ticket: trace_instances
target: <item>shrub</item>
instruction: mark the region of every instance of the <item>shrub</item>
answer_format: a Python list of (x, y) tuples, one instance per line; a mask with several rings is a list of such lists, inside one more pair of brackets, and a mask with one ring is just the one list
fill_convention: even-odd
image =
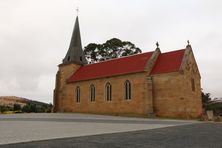
[(13, 109), (14, 111), (18, 111), (21, 110), (21, 105), (19, 104), (14, 104), (14, 108)]

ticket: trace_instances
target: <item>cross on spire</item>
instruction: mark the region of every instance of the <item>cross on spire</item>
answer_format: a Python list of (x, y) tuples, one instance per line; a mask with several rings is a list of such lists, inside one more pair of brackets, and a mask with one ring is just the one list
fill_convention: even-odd
[(79, 10), (78, 6), (76, 9), (77, 16), (78, 16)]

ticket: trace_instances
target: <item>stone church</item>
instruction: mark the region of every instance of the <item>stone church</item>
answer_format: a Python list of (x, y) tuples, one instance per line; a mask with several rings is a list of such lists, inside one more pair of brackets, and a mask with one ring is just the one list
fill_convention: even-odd
[(197, 64), (194, 57), (190, 43), (184, 48), (179, 50), (175, 50), (170, 52), (162, 53), (158, 47), (153, 51), (143, 53), (104, 61), (91, 64), (87, 63), (82, 47), (78, 17), (77, 16), (70, 44), (68, 51), (63, 61), (58, 67), (59, 69), (56, 75), (56, 85), (54, 91), (54, 112), (65, 112), (88, 113), (103, 114), (120, 115), (151, 116), (183, 118), (194, 118), (199, 116), (202, 112), (201, 90), (200, 75)]

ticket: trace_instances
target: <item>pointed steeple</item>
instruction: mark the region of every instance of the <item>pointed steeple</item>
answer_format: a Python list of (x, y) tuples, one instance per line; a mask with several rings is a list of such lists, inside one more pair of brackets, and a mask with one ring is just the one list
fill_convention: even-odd
[(76, 19), (74, 29), (73, 31), (71, 40), (69, 48), (67, 53), (64, 59), (63, 60), (63, 64), (70, 63), (74, 63), (78, 64), (83, 65), (87, 64), (87, 61), (84, 54), (82, 47), (80, 31), (78, 17), (77, 15)]

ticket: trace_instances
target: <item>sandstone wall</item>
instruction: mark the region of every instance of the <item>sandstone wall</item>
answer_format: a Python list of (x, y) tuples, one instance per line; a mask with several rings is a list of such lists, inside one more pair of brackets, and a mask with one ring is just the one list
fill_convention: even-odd
[(75, 72), (80, 68), (80, 65), (71, 63), (72, 64), (63, 64), (59, 65), (59, 69), (56, 75), (56, 79), (54, 92), (53, 101), (54, 106), (53, 107), (53, 112), (62, 112), (64, 111), (62, 101), (63, 97), (64, 98), (63, 94), (67, 91), (67, 79)]
[[(153, 80), (154, 102), (154, 111), (157, 115), (158, 116), (166, 117), (189, 118), (194, 118), (199, 116), (202, 112), (201, 90), (200, 79), (200, 75), (194, 58), (192, 53), (190, 53), (186, 62), (185, 67), (182, 71), (178, 72), (171, 73), (158, 75), (153, 76)], [(195, 89), (196, 90), (192, 90), (192, 79), (194, 79)]]
[[(136, 74), (130, 74), (121, 76), (117, 76), (109, 78), (104, 78), (92, 80), (73, 83), (68, 84), (62, 93), (61, 92), (62, 107), (65, 112), (72, 112), (91, 113), (114, 114), (136, 114), (147, 115), (152, 109), (152, 104), (149, 103), (149, 99), (147, 99), (145, 89), (148, 86), (145, 86), (145, 73), (138, 73)], [(131, 100), (124, 100), (124, 81), (129, 80), (131, 84)], [(105, 86), (108, 81), (112, 86), (112, 101), (105, 101)], [(95, 102), (91, 102), (89, 96), (89, 87), (92, 83), (95, 87), (96, 91), (96, 95)], [(76, 102), (75, 93), (75, 88), (80, 85), (80, 91), (81, 95), (80, 98), (80, 102)]]

